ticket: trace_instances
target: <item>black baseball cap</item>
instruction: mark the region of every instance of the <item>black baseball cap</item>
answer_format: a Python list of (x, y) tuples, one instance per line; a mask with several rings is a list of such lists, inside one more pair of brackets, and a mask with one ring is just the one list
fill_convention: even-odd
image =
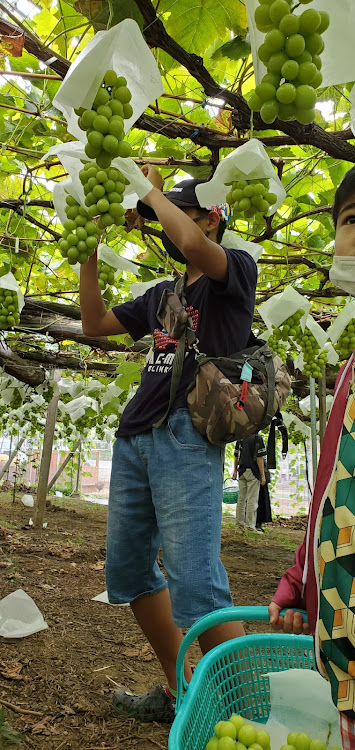
[[(200, 205), (196, 195), (195, 189), (197, 185), (205, 183), (205, 180), (193, 179), (185, 179), (178, 183), (169, 191), (163, 193), (167, 199), (175, 205), (181, 208), (194, 207), (200, 207)], [(140, 215), (149, 221), (157, 222), (159, 221), (153, 209), (139, 200), (137, 204), (137, 210)]]

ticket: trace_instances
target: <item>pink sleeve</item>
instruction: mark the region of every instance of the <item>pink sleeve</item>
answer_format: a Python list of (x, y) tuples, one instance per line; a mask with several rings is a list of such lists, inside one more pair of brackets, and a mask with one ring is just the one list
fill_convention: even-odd
[(303, 542), (297, 549), (295, 553), (294, 565), (287, 570), (281, 579), (278, 587), (272, 599), (277, 604), (283, 608), (298, 608), (305, 609), (305, 601), (302, 595), (302, 591), (303, 587), (302, 580), (305, 559), (306, 545), (306, 535)]

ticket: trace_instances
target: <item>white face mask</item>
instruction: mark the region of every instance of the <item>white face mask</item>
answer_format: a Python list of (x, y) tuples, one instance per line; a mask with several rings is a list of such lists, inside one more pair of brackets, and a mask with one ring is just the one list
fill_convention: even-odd
[(348, 294), (355, 296), (355, 256), (334, 256), (332, 265), (329, 272), (329, 278), (332, 283)]

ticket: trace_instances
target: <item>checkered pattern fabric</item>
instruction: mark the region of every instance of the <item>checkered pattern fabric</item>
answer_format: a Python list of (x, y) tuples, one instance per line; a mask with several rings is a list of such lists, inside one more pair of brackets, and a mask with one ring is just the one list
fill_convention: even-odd
[(355, 721), (349, 718), (345, 715), (340, 712), (340, 726), (343, 746), (343, 750), (354, 750), (355, 746)]
[[(320, 577), (320, 600), (318, 633), (321, 664), (330, 680), (333, 700), (340, 712), (350, 719), (354, 728), (355, 712), (355, 381), (349, 386), (349, 392), (336, 467), (323, 509), (320, 532), (318, 556)], [(355, 744), (348, 745), (354, 750)]]

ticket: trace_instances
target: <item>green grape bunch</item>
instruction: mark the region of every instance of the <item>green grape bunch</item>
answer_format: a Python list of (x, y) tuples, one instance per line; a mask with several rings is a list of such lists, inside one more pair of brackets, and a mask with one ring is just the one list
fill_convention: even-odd
[(327, 351), (321, 351), (321, 348), (315, 337), (310, 330), (306, 328), (304, 332), (302, 332), (298, 342), (301, 348), (303, 354), (304, 362), (303, 371), (305, 375), (315, 378), (320, 378), (328, 360), (328, 355)]
[(67, 259), (70, 265), (74, 265), (78, 262), (81, 264), (86, 263), (97, 247), (101, 230), (91, 219), (88, 211), (79, 204), (73, 196), (67, 194), (65, 210), (67, 218), (64, 223), (64, 227), (61, 238), (58, 243), (62, 257)]
[(122, 204), (125, 187), (127, 181), (119, 170), (113, 167), (105, 169), (100, 168), (94, 163), (90, 162), (86, 162), (83, 168), (79, 173), (79, 177), (83, 187), (89, 220), (98, 217), (96, 227), (98, 232), (101, 233), (108, 227), (112, 225), (123, 226), (125, 222), (124, 211)]
[(20, 316), (18, 302), (18, 296), (16, 291), (4, 289), (0, 289), (0, 329), (8, 329), (19, 324)]
[(334, 347), (338, 355), (340, 360), (344, 360), (348, 359), (351, 355), (355, 348), (355, 318), (347, 324), (338, 340), (334, 345)]
[[(255, 23), (258, 30), (265, 33), (265, 38), (258, 50), (258, 56), (267, 69), (267, 73), (251, 94), (248, 102), (251, 110), (260, 112), (261, 119), (267, 124), (272, 124), (277, 117), (283, 121), (295, 120), (304, 125), (310, 125), (315, 119), (315, 106), (317, 99), (317, 90), (322, 84), (323, 80), (321, 70), (322, 66), (321, 55), (324, 49), (322, 35), (328, 28), (330, 23), (329, 14), (324, 11), (319, 11), (309, 7), (297, 16), (291, 6), (293, 0), (259, 0), (259, 5), (255, 11)], [(307, 4), (313, 0), (300, 0), (300, 4)]]
[(50, 402), (53, 397), (54, 393), (54, 390), (52, 386), (48, 386), (43, 392), (42, 396), (43, 396), (45, 402), (48, 403)]
[(92, 416), (84, 414), (75, 421), (74, 426), (75, 428), (81, 435), (86, 433), (95, 425), (96, 421)]
[(109, 285), (113, 285), (115, 277), (115, 270), (113, 267), (101, 260), (98, 260), (97, 268), (98, 272), (98, 278), (100, 289), (103, 290)]
[(22, 396), (18, 388), (15, 388), (10, 402), (9, 403), (9, 409), (14, 410), (18, 409), (22, 406), (23, 400)]
[(230, 190), (226, 197), (226, 201), (230, 204), (233, 217), (237, 218), (241, 217), (250, 218), (266, 215), (271, 205), (275, 204), (277, 200), (277, 196), (273, 193), (269, 191), (269, 179), (255, 179), (251, 180), (241, 180), (228, 183)]
[(291, 339), (297, 340), (302, 332), (300, 321), (304, 314), (304, 310), (301, 308), (287, 318), (279, 327), (272, 326), (272, 332), (268, 340), (268, 343), (272, 350), (284, 360), (287, 355), (287, 348), (284, 344)]
[(85, 146), (85, 152), (89, 159), (96, 160), (97, 165), (103, 169), (108, 169), (113, 159), (119, 156), (125, 158), (131, 155), (132, 149), (129, 143), (124, 140), (124, 120), (132, 117), (133, 111), (130, 101), (132, 96), (127, 84), (127, 80), (123, 76), (118, 77), (114, 70), (108, 70), (105, 74), (101, 85), (98, 90), (92, 105), (91, 109), (80, 108), (74, 110), (78, 117), (78, 124), (81, 129), (86, 132), (87, 142)]
[(298, 445), (304, 442), (306, 438), (304, 434), (300, 430), (296, 430), (292, 425), (288, 428), (288, 433), (289, 441), (294, 445)]

